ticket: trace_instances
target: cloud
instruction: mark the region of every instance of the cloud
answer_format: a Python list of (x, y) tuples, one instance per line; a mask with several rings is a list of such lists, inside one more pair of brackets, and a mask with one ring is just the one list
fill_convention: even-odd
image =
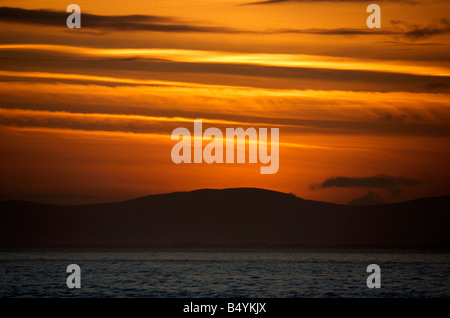
[(438, 82), (434, 82), (425, 85), (425, 89), (430, 92), (435, 93), (450, 93), (450, 84), (446, 83)]
[[(346, 36), (357, 35), (389, 35), (395, 37), (400, 36), (409, 40), (419, 40), (429, 38), (434, 36), (450, 34), (450, 19), (442, 18), (437, 22), (431, 23), (427, 26), (423, 26), (416, 24), (412, 24), (398, 20), (391, 20), (390, 23), (395, 27), (392, 29), (385, 28), (377, 29), (364, 29), (346, 28), (324, 29), (280, 29), (273, 32), (275, 33), (292, 33), (318, 35), (342, 35)], [(426, 45), (435, 44), (437, 43), (425, 43)]]
[(267, 33), (275, 33), (273, 34), (282, 33), (309, 34), (310, 35), (340, 35), (344, 36), (361, 35), (401, 35), (404, 33), (398, 30), (378, 29), (367, 29), (345, 28), (323, 29), (317, 28), (312, 29), (279, 29), (272, 31), (267, 31)]
[[(418, 25), (409, 24), (405, 22), (394, 20), (390, 21), (393, 26), (397, 26), (402, 28), (390, 29), (385, 28), (379, 29), (369, 29), (345, 28), (323, 29), (318, 28), (310, 29), (282, 29), (262, 30), (258, 31), (252, 30), (244, 30), (227, 27), (194, 24), (172, 17), (144, 15), (103, 16), (86, 13), (82, 13), (82, 24), (83, 32), (94, 34), (99, 34), (92, 32), (109, 31), (143, 31), (180, 33), (184, 32), (207, 33), (238, 34), (286, 34), (290, 33), (312, 35), (339, 36), (382, 35), (395, 36), (401, 36), (411, 40), (417, 40), (427, 38), (435, 35), (450, 34), (450, 20), (443, 18), (436, 24), (423, 27)], [(32, 10), (19, 8), (5, 7), (0, 7), (0, 20), (7, 22), (48, 26), (65, 28), (68, 15), (66, 12), (61, 12), (49, 10)], [(287, 2), (287, 0), (278, 0), (263, 3)], [(318, 2), (323, 0), (313, 0)], [(355, 2), (360, 0), (351, 0)]]
[(394, 25), (402, 24), (406, 23), (404, 21), (400, 20), (391, 20), (390, 23)]
[(441, 18), (439, 21), (430, 23), (429, 25), (425, 26), (414, 24), (399, 20), (392, 20), (389, 22), (393, 25), (402, 27), (407, 29), (402, 32), (404, 37), (410, 40), (416, 40), (425, 39), (433, 36), (449, 34), (450, 32), (450, 20), (446, 18)]
[[(356, 58), (341, 59), (332, 57), (308, 55), (298, 56), (294, 54), (251, 54), (221, 53), (205, 51), (175, 50), (162, 51), (154, 54), (150, 48), (141, 53), (139, 49), (123, 53), (118, 50), (72, 47), (66, 47), (34, 48), (29, 46), (4, 49), (0, 44), (0, 60), (7, 61), (4, 65), (4, 70), (0, 72), (0, 81), (4, 76), (22, 78), (41, 78), (46, 81), (50, 81), (50, 73), (55, 75), (54, 80), (69, 82), (80, 81), (87, 83), (100, 82), (111, 85), (152, 85), (140, 76), (136, 77), (138, 72), (146, 76), (162, 73), (170, 74), (170, 80), (178, 82), (197, 82), (185, 74), (202, 74), (219, 81), (213, 83), (231, 83), (222, 81), (222, 77), (231, 75), (246, 76), (248, 80), (233, 81), (232, 85), (261, 87), (259, 81), (251, 79), (265, 79), (281, 78), (290, 81), (281, 88), (326, 90), (379, 91), (384, 92), (391, 91), (430, 92), (430, 87), (424, 87), (429, 83), (441, 83), (440, 87), (434, 87), (434, 92), (446, 92), (445, 84), (450, 86), (450, 78), (446, 69), (423, 63), (395, 64), (389, 61), (377, 60), (368, 61)], [(133, 79), (118, 78), (117, 72), (127, 71)], [(28, 75), (24, 72), (11, 72), (11, 70), (21, 70), (26, 68), (31, 71)], [(269, 87), (280, 88), (282, 86), (274, 80)], [(36, 71), (49, 74), (37, 75)], [(38, 55), (40, 60), (35, 60)], [(35, 53), (39, 49), (39, 55)]]
[[(292, 2), (300, 3), (304, 3), (325, 2), (337, 2), (341, 3), (344, 2), (348, 2), (367, 3), (367, 0), (266, 0), (262, 1), (257, 1), (248, 3), (240, 4), (243, 5), (267, 5), (285, 3), (294, 3)], [(421, 4), (422, 2), (414, 0), (386, 0), (384, 1), (390, 2), (394, 2), (406, 4), (410, 5), (414, 5)]]
[(424, 27), (418, 26), (413, 27), (412, 30), (406, 32), (405, 35), (408, 38), (415, 39), (421, 39), (428, 38), (433, 36), (440, 35), (450, 34), (450, 20), (445, 19), (441, 19), (440, 23), (438, 25), (434, 26), (428, 26)]
[(382, 174), (375, 174), (377, 175), (366, 177), (344, 177), (346, 176), (331, 177), (327, 179), (321, 183), (312, 185), (309, 187), (313, 190), (318, 189), (324, 189), (333, 187), (342, 188), (376, 188), (385, 189), (390, 191), (394, 193), (398, 193), (402, 187), (409, 186), (418, 185), (422, 183), (420, 180), (410, 178), (389, 176)]
[(421, 43), (405, 42), (397, 41), (378, 41), (377, 44), (387, 44), (399, 46), (436, 46), (447, 45), (444, 43), (431, 42)]
[[(29, 127), (33, 127), (95, 131), (106, 131), (141, 134), (166, 134), (181, 125), (192, 124), (195, 118), (178, 117), (148, 116), (127, 114), (87, 113), (78, 113), (63, 111), (48, 111), (0, 108), (0, 126)], [(249, 118), (252, 122), (238, 121), (223, 119), (202, 118), (204, 125), (225, 126), (241, 126), (245, 127), (252, 126), (261, 126), (266, 127), (269, 123), (255, 121), (255, 118)]]
[[(142, 31), (165, 32), (183, 32), (216, 33), (236, 34), (243, 33), (268, 34), (280, 34), (289, 33), (319, 35), (352, 35), (379, 34), (398, 35), (396, 31), (383, 30), (348, 29), (344, 28), (330, 29), (281, 29), (257, 31), (241, 30), (231, 28), (214, 26), (198, 25), (190, 24), (175, 18), (159, 16), (141, 15), (106, 16), (82, 13), (82, 27), (84, 31), (88, 30), (105, 31)], [(0, 7), (0, 20), (8, 22), (58, 27), (66, 28), (67, 13), (48, 10), (31, 10), (19, 8), (4, 7)]]
[[(215, 33), (239, 33), (239, 31), (234, 29), (214, 26), (203, 26), (186, 23), (178, 19), (168, 17), (145, 15), (106, 16), (82, 13), (82, 29), (91, 29), (115, 31), (145, 31), (168, 32), (192, 32)], [(4, 7), (0, 7), (0, 20), (15, 23), (42, 25), (57, 27), (66, 27), (66, 20), (69, 13), (47, 10), (31, 10), (19, 8)]]

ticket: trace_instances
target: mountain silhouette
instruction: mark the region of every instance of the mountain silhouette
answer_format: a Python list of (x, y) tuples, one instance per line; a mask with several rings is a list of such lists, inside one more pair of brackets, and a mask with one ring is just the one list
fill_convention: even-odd
[(61, 248), (77, 247), (88, 248), (161, 248), (171, 247), (180, 248), (205, 247), (329, 247), (436, 248), (448, 248), (450, 240), (450, 196), (427, 198), (400, 203), (359, 206), (342, 205), (306, 200), (285, 193), (253, 188), (237, 188), (218, 190), (209, 189), (153, 195), (121, 202), (87, 205), (59, 206), (19, 201), (0, 202), (0, 245), (1, 249), (50, 247)]

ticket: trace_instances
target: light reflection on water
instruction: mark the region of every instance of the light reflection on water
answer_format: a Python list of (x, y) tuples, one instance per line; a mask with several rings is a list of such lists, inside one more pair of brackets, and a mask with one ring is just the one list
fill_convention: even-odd
[[(267, 251), (99, 251), (92, 252), (79, 251), (29, 251), (25, 252), (0, 252), (0, 297), (7, 297), (253, 297), (272, 297), (277, 298), (300, 297), (450, 297), (450, 254), (399, 252), (345, 252)], [(66, 267), (73, 263), (81, 265), (81, 289), (68, 289), (66, 285)], [(381, 266), (381, 289), (369, 289), (366, 285), (367, 276), (366, 267), (373, 262)]]

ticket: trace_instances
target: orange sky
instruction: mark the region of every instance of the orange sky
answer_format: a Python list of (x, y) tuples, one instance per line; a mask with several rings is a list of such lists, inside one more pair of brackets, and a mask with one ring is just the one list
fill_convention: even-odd
[[(0, 9), (0, 200), (19, 199), (62, 204), (116, 201), (150, 194), (206, 188), (257, 187), (293, 193), (306, 199), (343, 203), (373, 191), (389, 202), (448, 194), (450, 139), (450, 21), (443, 13), (450, 12), (450, 3), (437, 0), (397, 1), (374, 1), (382, 7), (382, 29), (366, 28), (366, 1), (339, 1), (301, 0), (253, 5), (251, 0), (168, 0), (115, 2), (107, 1), (78, 1), (82, 11), (82, 29), (68, 29), (65, 24), (67, 4), (56, 1), (15, 1), (3, 0)], [(170, 155), (174, 142), (169, 138), (173, 129), (183, 127), (193, 130), (193, 119), (204, 119), (204, 127), (255, 127), (280, 128), (280, 169), (275, 175), (260, 175), (260, 164), (173, 164)], [(326, 186), (326, 179), (335, 181), (334, 185)], [(348, 178), (341, 185), (336, 177)]]

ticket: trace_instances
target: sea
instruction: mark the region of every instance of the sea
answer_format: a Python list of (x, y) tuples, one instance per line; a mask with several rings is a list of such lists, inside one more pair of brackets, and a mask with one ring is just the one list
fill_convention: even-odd
[[(435, 298), (450, 297), (450, 253), (363, 251), (309, 251), (285, 250), (281, 251), (253, 250), (225, 251), (221, 250), (139, 251), (108, 250), (102, 251), (14, 251), (0, 252), (0, 297), (51, 298), (71, 297), (94, 298), (114, 297), (127, 298), (304, 298)], [(66, 271), (69, 264), (77, 264), (80, 268), (80, 288), (68, 288), (67, 279), (72, 273)], [(376, 264), (380, 267), (379, 278), (380, 288), (368, 288), (367, 281), (372, 272), (366, 272), (369, 264)]]

